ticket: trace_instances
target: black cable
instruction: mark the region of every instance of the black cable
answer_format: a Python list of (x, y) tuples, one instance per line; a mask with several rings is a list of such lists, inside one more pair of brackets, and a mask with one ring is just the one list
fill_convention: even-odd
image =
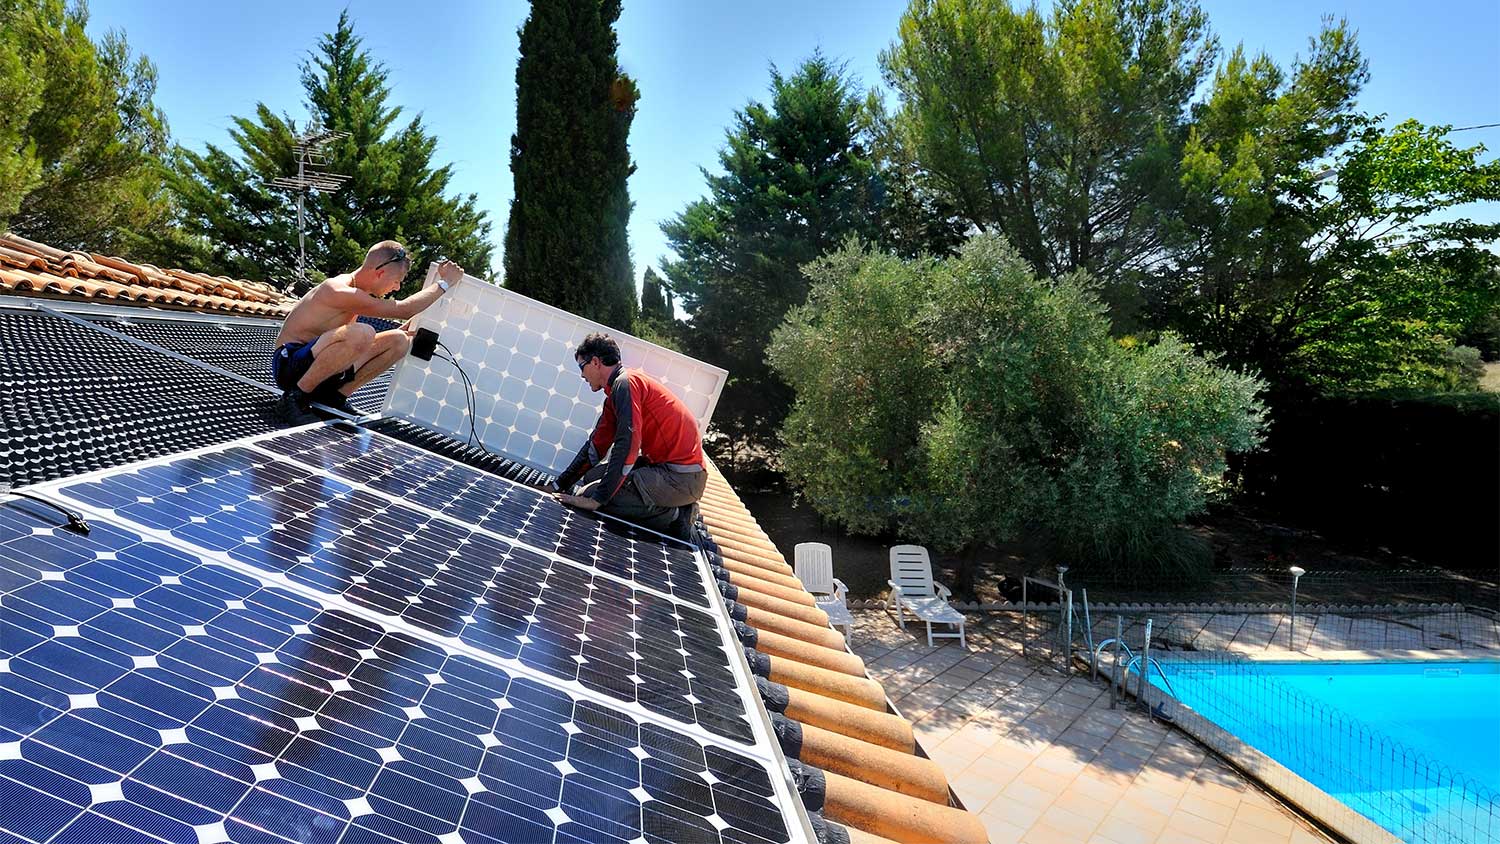
[(476, 426), (477, 406), (476, 391), (472, 381), (449, 348), (439, 340), (436, 345), (443, 350), (445, 360), (453, 366), (463, 380), (466, 390), (466, 401), (468, 410), (470, 434), (467, 444), (477, 446), (483, 453), (499, 458), (485, 446), (482, 440), (478, 435)]
[(477, 435), (475, 418), (476, 414), (472, 385), (466, 373), (449, 351), (444, 347), (445, 354), (437, 354), (438, 358), (447, 362), (455, 368), (463, 382), (465, 389), (466, 409), (468, 413), (470, 432), (466, 440), (466, 446), (472, 446)]
[(0, 485), (0, 493), (7, 492), (12, 495), (40, 503), (59, 511), (67, 517), (66, 529), (82, 535), (89, 535), (91, 528), (80, 513), (71, 510), (59, 503), (29, 492), (6, 489), (4, 485)]
[(458, 363), (456, 357), (445, 347), (444, 351), (449, 355), (449, 361), (458, 372), (464, 382), (466, 390), (466, 400), (469, 413), (470, 432), (468, 442), (471, 445), (477, 444), (484, 451), (482, 441), (477, 434), (477, 399), (476, 390), (471, 380), (464, 369)]

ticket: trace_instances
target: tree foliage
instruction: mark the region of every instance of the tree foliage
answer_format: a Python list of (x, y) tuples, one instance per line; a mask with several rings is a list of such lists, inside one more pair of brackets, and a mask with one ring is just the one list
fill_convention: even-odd
[[(419, 116), (399, 126), (403, 109), (389, 105), (388, 70), (363, 48), (347, 10), (302, 66), (301, 81), (311, 119), (301, 124), (258, 103), (254, 117), (235, 117), (230, 135), (238, 150), (231, 152), (209, 144), (201, 153), (177, 147), (169, 182), (179, 202), (182, 227), (193, 240), (159, 245), (184, 265), (203, 267), (241, 277), (272, 279), (288, 284), (296, 277), (298, 242), (294, 194), (270, 186), (271, 179), (297, 174), (294, 140), (309, 128), (348, 132), (350, 136), (326, 145), (327, 171), (352, 177), (338, 192), (309, 194), (306, 199), (307, 255), (310, 282), (356, 267), (371, 244), (387, 238), (403, 241), (413, 253), (413, 267), (422, 268), (440, 255), (456, 260), (477, 276), (486, 273), (491, 263), (490, 224), (476, 205), (476, 196), (447, 197), (452, 168), (432, 166), (437, 140), (427, 132)], [(421, 283), (420, 272), (407, 279), (408, 291)]]
[(879, 232), (879, 193), (863, 127), (862, 100), (839, 65), (817, 53), (788, 76), (772, 68), (769, 103), (753, 102), (737, 113), (718, 158), (723, 174), (705, 173), (710, 193), (661, 226), (678, 258), (662, 267), (691, 321), (684, 337), (689, 352), (727, 369), (731, 375), (715, 414), (715, 428), (737, 447), (775, 448), (775, 433), (790, 402), (790, 391), (767, 367), (765, 356), (772, 330), (780, 323), (789, 307), (802, 303), (808, 288), (800, 266), (835, 248), (852, 233), (873, 239)]
[(915, 174), (974, 227), (1002, 231), (1038, 272), (1056, 277), (1081, 267), (1096, 275), (1118, 332), (1171, 330), (1286, 389), (1461, 385), (1472, 379), (1474, 352), (1454, 348), (1455, 337), (1483, 337), (1484, 319), (1498, 307), (1493, 243), (1500, 229), (1466, 220), (1455, 207), (1497, 198), (1496, 164), (1448, 142), (1443, 128), (1406, 122), (1381, 130), (1382, 118), (1359, 112), (1357, 99), (1369, 71), (1347, 22), (1326, 20), (1305, 55), (1284, 66), (1236, 47), (1219, 65), (1217, 40), (1194, 0), (1064, 0), (1045, 13), (1001, 0), (914, 0), (901, 22), (898, 40), (882, 56), (882, 68), (901, 100), (890, 122), (893, 137)]
[(517, 68), (517, 129), (511, 140), (511, 165), (515, 188), (505, 235), (505, 285), (517, 292), (623, 330), (631, 330), (637, 310), (634, 277), (626, 230), (632, 206), (626, 180), (634, 170), (626, 145), (639, 94), (634, 81), (621, 71), (616, 54), (618, 39), (613, 27), (621, 11), (621, 0), (550, 0), (534, 3), (520, 34), (520, 58)]
[(771, 364), (797, 391), (784, 431), (786, 472), (820, 513), (856, 532), (871, 533), (894, 527), (903, 535), (944, 550), (989, 547), (1025, 536), (1044, 536), (1072, 564), (1119, 570), (1174, 564), (1175, 525), (1204, 507), (1209, 484), (1223, 472), (1226, 452), (1254, 446), (1264, 411), (1255, 397), (1262, 383), (1212, 362), (1169, 333), (1153, 345), (1114, 342), (1091, 279), (1082, 273), (1043, 279), (997, 234), (974, 237), (954, 258), (907, 261), (854, 244), (811, 265), (812, 293), (775, 334)]
[(1456, 215), (1432, 216), (1457, 206), (1500, 198), (1500, 162), (1481, 163), (1482, 148), (1459, 149), (1446, 137), (1447, 129), (1406, 121), (1386, 129), (1356, 108), (1356, 97), (1369, 72), (1346, 23), (1328, 21), (1304, 57), (1284, 71), (1264, 55), (1249, 60), (1237, 49), (1215, 76), (1209, 97), (1198, 106), (1179, 170), (1184, 196), (1160, 266), (1150, 274), (1149, 294), (1158, 324), (1176, 328), (1240, 366), (1257, 369), (1278, 386), (1353, 389), (1440, 385), (1454, 381), (1453, 338), (1497, 304), (1496, 255), (1487, 247), (1500, 238), (1500, 225), (1476, 223)]
[(1001, 231), (1038, 272), (1052, 276), (1083, 268), (1109, 280), (1150, 261), (1159, 246), (1158, 209), (1172, 202), (1175, 156), (1186, 134), (1186, 108), (1194, 90), (1212, 67), (1217, 48), (1204, 15), (1193, 0), (1060, 0), (1048, 15), (1035, 6), (1017, 10), (1006, 0), (914, 0), (900, 21), (898, 40), (880, 56), (884, 74), (900, 99), (893, 126), (932, 188), (973, 227)]
[(96, 43), (86, 35), (88, 15), (85, 5), (65, 6), (63, 0), (5, 0), (0, 3), (0, 143), (0, 229), (10, 228), (21, 234), (63, 248), (134, 253), (141, 237), (166, 230), (170, 217), (158, 165), (167, 148), (169, 134), (165, 117), (153, 102), (157, 79), (154, 65), (145, 57), (134, 58), (123, 34), (112, 30)]

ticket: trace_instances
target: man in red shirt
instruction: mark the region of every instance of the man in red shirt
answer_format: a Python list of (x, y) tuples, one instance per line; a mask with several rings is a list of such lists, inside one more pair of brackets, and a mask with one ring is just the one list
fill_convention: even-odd
[[(594, 392), (604, 391), (607, 398), (595, 430), (569, 466), (557, 477), (558, 499), (568, 505), (624, 518), (666, 533), (679, 509), (696, 503), (705, 491), (707, 475), (700, 434), (694, 416), (676, 395), (646, 374), (622, 367), (618, 344), (609, 336), (595, 333), (585, 338), (574, 353), (581, 375)], [(577, 495), (567, 492), (578, 482)]]

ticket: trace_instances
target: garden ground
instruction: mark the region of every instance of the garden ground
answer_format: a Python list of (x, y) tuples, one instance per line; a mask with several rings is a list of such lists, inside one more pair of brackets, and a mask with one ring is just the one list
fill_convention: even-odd
[[(1095, 602), (1144, 600), (1196, 602), (1285, 600), (1285, 587), (1275, 574), (1297, 564), (1310, 572), (1323, 571), (1387, 572), (1426, 568), (1432, 565), (1381, 547), (1367, 547), (1353, 538), (1332, 539), (1310, 530), (1280, 524), (1246, 506), (1216, 506), (1189, 528), (1213, 548), (1214, 570), (1257, 568), (1269, 571), (1264, 594), (1247, 596), (1243, 579), (1215, 588), (1213, 582), (1148, 587), (1090, 586), (1090, 599)], [(852, 536), (825, 521), (806, 503), (784, 488), (756, 489), (751, 483), (738, 482), (742, 500), (778, 548), (791, 560), (796, 543), (823, 542), (832, 548), (835, 574), (848, 585), (851, 600), (883, 598), (889, 573), (889, 546), (912, 540), (897, 536)], [(988, 604), (1004, 601), (1000, 579), (1027, 574), (1053, 578), (1056, 566), (1043, 549), (1014, 543), (985, 553), (979, 559), (973, 596), (956, 596)], [(1385, 603), (1391, 599), (1382, 581), (1351, 579), (1340, 603)], [(935, 576), (941, 581), (952, 585), (959, 558), (934, 553)], [(1435, 601), (1452, 600), (1449, 594), (1439, 588), (1429, 598)], [(1403, 600), (1421, 600), (1425, 595), (1402, 595)], [(1495, 579), (1493, 568), (1485, 579)]]

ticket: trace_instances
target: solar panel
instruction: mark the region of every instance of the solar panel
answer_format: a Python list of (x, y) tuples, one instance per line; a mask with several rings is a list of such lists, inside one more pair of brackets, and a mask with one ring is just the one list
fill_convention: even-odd
[(494, 478), (456, 462), (429, 455), (402, 443), (341, 427), (312, 428), (263, 441), (260, 447), (312, 463), (331, 474), (454, 516), (465, 522), (577, 563), (592, 566), (705, 607), (710, 605), (692, 546), (678, 541), (663, 542), (661, 537), (624, 523), (566, 508), (536, 490)]
[(0, 444), (0, 480), (17, 487), (231, 440), (277, 429), (272, 396), (264, 391), (61, 318), (34, 310), (0, 307)]
[[(422, 631), (468, 644), (559, 679), (740, 742), (753, 737), (746, 701), (715, 618), (629, 577), (630, 568), (563, 559), (467, 525), (441, 509), (423, 509), (255, 448), (236, 446), (61, 486), (65, 494), (109, 513), (112, 518), (144, 526), (213, 552), (405, 622)], [(298, 452), (323, 438), (332, 446), (379, 440), (369, 432), (326, 429), (291, 432), (255, 443), (272, 450)], [(529, 490), (388, 441), (378, 441), (526, 495), (525, 511), (563, 511), (561, 505)], [(527, 520), (517, 532), (522, 543), (530, 536)], [(701, 575), (695, 597), (707, 604)], [(643, 549), (665, 547), (626, 539)]]
[(405, 443), (529, 486), (540, 487), (555, 482), (554, 475), (499, 456), (444, 433), (433, 430), (407, 420), (395, 417), (377, 417), (360, 421), (360, 426), (386, 435)]
[[(155, 346), (186, 356), (274, 387), (270, 374), (270, 362), (280, 328), (280, 322), (188, 317), (143, 317), (136, 313), (118, 313), (113, 315), (90, 314), (85, 318), (105, 329), (122, 333)], [(382, 406), (392, 376), (388, 370), (357, 391), (350, 401), (362, 411), (374, 412)], [(380, 330), (394, 328), (396, 323), (360, 318)]]
[[(646, 371), (678, 395), (693, 413), (701, 430), (706, 430), (728, 372), (471, 277), (414, 319), (416, 325), (436, 331), (478, 387), (474, 425), (482, 442), (493, 451), (554, 473), (561, 471), (583, 443), (599, 414), (601, 401), (580, 378), (571, 353), (589, 332), (606, 331), (619, 342), (625, 365)], [(396, 366), (385, 410), (464, 437), (469, 431), (467, 389), (451, 365), (437, 357), (428, 361), (409, 357)]]
[(0, 503), (0, 800), (0, 839), (52, 844), (159, 842), (339, 842), (343, 844), (539, 842), (783, 842), (803, 837), (778, 808), (789, 796), (763, 760), (697, 737), (673, 725), (546, 682), (523, 667), (508, 670), (483, 652), (459, 649), (295, 585), (278, 585), (249, 567), (213, 563), (99, 517), (87, 538), (52, 527), (54, 514), (26, 501)]

